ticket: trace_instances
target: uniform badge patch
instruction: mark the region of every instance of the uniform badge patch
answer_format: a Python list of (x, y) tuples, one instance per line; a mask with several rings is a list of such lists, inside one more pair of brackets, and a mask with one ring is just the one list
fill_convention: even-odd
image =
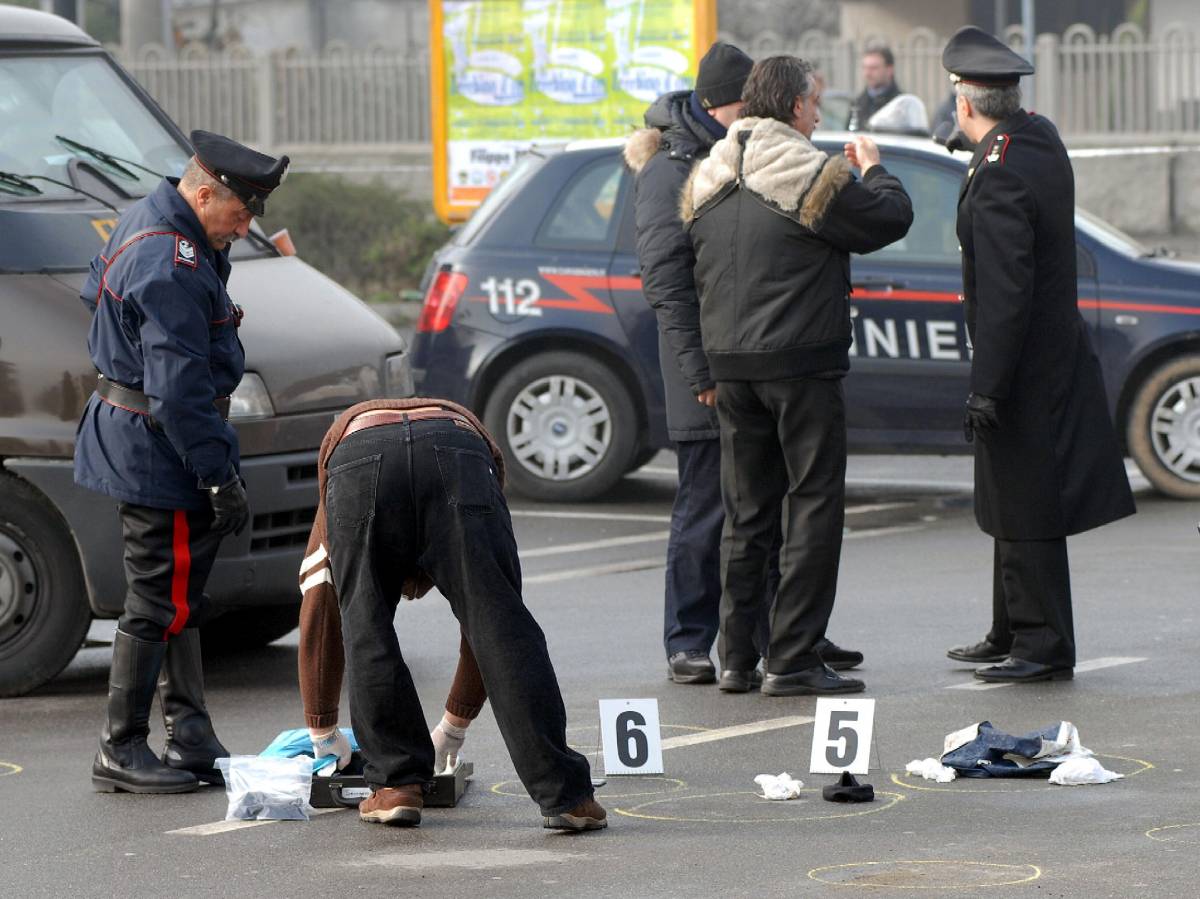
[(176, 265), (184, 265), (195, 269), (197, 266), (196, 249), (193, 242), (181, 236), (177, 236), (175, 257), (174, 261)]
[(1005, 137), (1004, 135), (998, 135), (994, 141), (986, 160), (991, 163), (1002, 161)]

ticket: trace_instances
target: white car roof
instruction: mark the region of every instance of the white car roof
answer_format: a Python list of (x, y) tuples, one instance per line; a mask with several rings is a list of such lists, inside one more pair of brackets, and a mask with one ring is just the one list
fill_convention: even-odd
[[(869, 135), (884, 151), (888, 149), (904, 149), (936, 155), (943, 155), (948, 151), (930, 138), (906, 135), (879, 133), (873, 133)], [(600, 138), (559, 142), (549, 142), (535, 145), (538, 149), (547, 150), (553, 149), (568, 152), (610, 148), (618, 149), (624, 146), (627, 138)], [(817, 131), (814, 136), (815, 140), (844, 143), (853, 140), (855, 133), (844, 131)], [(971, 158), (971, 153), (964, 151), (958, 151), (952, 154), (954, 158), (965, 163)]]

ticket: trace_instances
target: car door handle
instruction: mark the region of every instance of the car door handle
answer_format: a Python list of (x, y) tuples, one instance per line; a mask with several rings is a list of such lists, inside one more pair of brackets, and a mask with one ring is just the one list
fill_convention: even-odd
[(904, 282), (882, 279), (880, 280), (866, 280), (852, 283), (852, 288), (856, 290), (860, 289), (865, 290), (898, 290), (905, 289), (906, 283)]

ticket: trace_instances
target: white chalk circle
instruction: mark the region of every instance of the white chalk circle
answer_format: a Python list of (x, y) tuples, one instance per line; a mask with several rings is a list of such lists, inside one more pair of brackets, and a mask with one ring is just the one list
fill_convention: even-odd
[(1018, 865), (965, 861), (937, 860), (905, 860), (907, 861), (863, 862), (814, 868), (807, 873), (810, 879), (830, 885), (920, 890), (963, 890), (1030, 883), (1040, 878), (1043, 873), (1039, 867), (1029, 864)]

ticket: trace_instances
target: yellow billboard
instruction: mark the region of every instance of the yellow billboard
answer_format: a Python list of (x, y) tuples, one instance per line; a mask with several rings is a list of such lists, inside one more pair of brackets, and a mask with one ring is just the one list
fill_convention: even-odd
[(433, 185), (434, 208), (444, 221), (464, 220), (515, 163), (519, 154), (535, 143), (623, 136), (642, 124), (643, 111), (660, 94), (692, 87), (698, 60), (716, 38), (716, 0), (430, 0)]

